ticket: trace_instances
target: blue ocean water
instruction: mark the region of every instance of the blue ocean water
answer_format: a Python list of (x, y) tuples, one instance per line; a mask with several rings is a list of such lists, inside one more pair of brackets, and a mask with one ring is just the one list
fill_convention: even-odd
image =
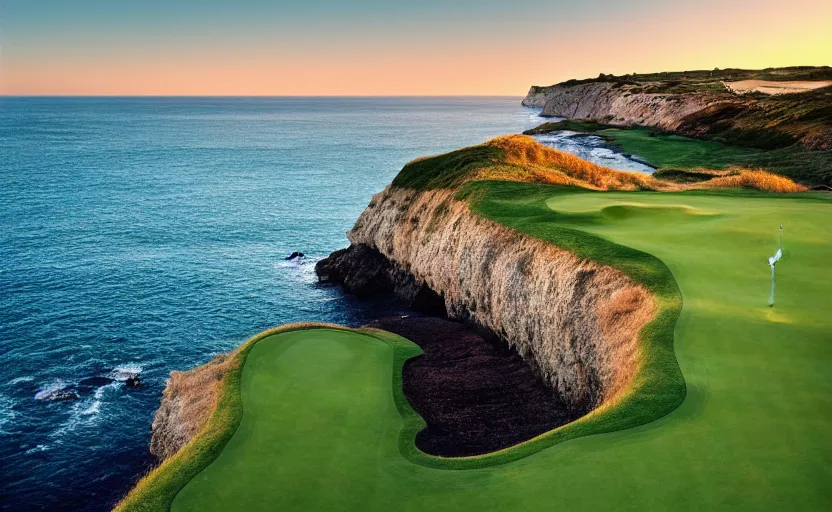
[[(233, 348), (258, 331), (287, 322), (314, 320), (356, 325), (398, 306), (390, 302), (356, 302), (335, 288), (317, 285), (313, 270), (314, 261), (347, 244), (345, 234), (374, 193), (380, 191), (407, 161), (539, 125), (538, 111), (521, 107), (518, 98), (0, 98), (0, 421), (0, 507), (9, 510), (107, 510), (154, 461), (148, 452), (151, 421), (170, 370), (185, 370)], [(293, 250), (308, 255), (301, 264), (283, 260)], [(144, 385), (128, 389), (125, 379), (138, 374)]]

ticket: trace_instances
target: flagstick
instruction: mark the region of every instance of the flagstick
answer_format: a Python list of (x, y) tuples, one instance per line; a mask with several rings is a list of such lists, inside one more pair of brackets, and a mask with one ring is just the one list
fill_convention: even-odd
[[(772, 262), (770, 259), (771, 275), (771, 289), (769, 301), (768, 306), (772, 307), (774, 306), (775, 286), (775, 270), (776, 260)], [(778, 234), (778, 241), (779, 251), (777, 252), (782, 252), (782, 238), (783, 226), (780, 224)]]

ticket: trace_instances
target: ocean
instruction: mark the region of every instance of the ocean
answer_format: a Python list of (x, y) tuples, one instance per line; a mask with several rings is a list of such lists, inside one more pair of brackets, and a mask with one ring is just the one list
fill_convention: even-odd
[[(170, 371), (188, 369), (235, 347), (260, 330), (293, 321), (325, 321), (357, 326), (381, 314), (396, 314), (401, 306), (388, 300), (361, 302), (315, 280), (314, 262), (348, 243), (345, 234), (375, 192), (380, 191), (407, 161), (540, 125), (538, 110), (521, 107), (519, 98), (0, 98), (0, 474), (0, 507), (5, 510), (107, 511), (155, 461), (148, 452), (151, 422)], [(644, 165), (612, 150), (596, 138), (548, 136), (547, 143), (614, 167), (638, 170)], [(284, 260), (294, 250), (307, 254), (300, 262)], [(128, 388), (126, 380), (137, 375), (142, 385)]]

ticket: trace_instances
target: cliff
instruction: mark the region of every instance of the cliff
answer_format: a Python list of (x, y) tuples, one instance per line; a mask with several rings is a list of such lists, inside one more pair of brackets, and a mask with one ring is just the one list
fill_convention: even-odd
[(229, 353), (216, 357), (207, 363), (185, 372), (173, 371), (164, 391), (160, 406), (156, 411), (152, 425), (150, 452), (160, 459), (165, 459), (173, 455), (192, 439), (197, 432), (205, 425), (216, 407), (220, 392), (221, 382), (226, 375), (235, 368), (234, 358)]
[[(687, 117), (708, 107), (728, 100), (715, 95), (696, 93), (674, 94), (639, 93), (636, 87), (605, 82), (584, 84), (570, 87), (554, 87), (547, 90), (541, 115), (545, 117), (560, 117), (578, 119), (587, 119), (611, 125), (633, 125), (654, 127), (669, 131), (677, 130)], [(534, 101), (540, 103), (539, 94)]]
[[(412, 308), (429, 314), (474, 322), (509, 342), (548, 381), (572, 410), (586, 411), (617, 398), (639, 367), (638, 332), (651, 318), (657, 305), (647, 290), (616, 269), (582, 259), (547, 242), (517, 232), (469, 211), (468, 202), (455, 197), (461, 186), (474, 180), (508, 180), (568, 185), (603, 190), (676, 190), (715, 185), (758, 188), (775, 177), (778, 181), (767, 190), (801, 190), (784, 178), (746, 173), (707, 175), (695, 183), (682, 185), (641, 174), (614, 171), (546, 147), (525, 136), (508, 136), (446, 154), (409, 162), (385, 191), (375, 195), (348, 235), (352, 246), (336, 251), (315, 266), (320, 280), (341, 283), (347, 291), (362, 297), (392, 292), (411, 303)], [(153, 423), (151, 452), (165, 460), (185, 446), (209, 421), (215, 410), (223, 381), (239, 369), (241, 351), (251, 346), (251, 341), (236, 351), (186, 372), (172, 372)]]
[[(724, 70), (615, 76), (603, 74), (596, 79), (572, 80), (547, 87), (533, 86), (521, 104), (541, 108), (541, 116), (581, 119), (617, 126), (643, 126), (693, 137), (717, 139), (733, 144), (771, 150), (797, 145), (803, 150), (827, 150), (832, 148), (832, 89), (829, 85), (832, 71), (829, 67), (800, 67), (763, 70)], [(736, 84), (769, 84), (771, 90), (792, 92), (785, 94), (748, 93)]]
[(523, 106), (532, 107), (543, 108), (547, 99), (547, 95), (554, 86), (548, 87), (532, 86), (526, 96), (521, 103)]
[(404, 188), (389, 187), (373, 198), (348, 235), (354, 248), (370, 247), (410, 274), (416, 282), (423, 283), (442, 298), (449, 317), (470, 320), (501, 336), (538, 369), (564, 399), (573, 407), (592, 408), (612, 398), (625, 387), (637, 366), (636, 336), (639, 330), (651, 317), (654, 306), (650, 294), (619, 271), (583, 260), (546, 242), (523, 235), (471, 213), (466, 203), (455, 199), (452, 190), (416, 191)]
[(406, 165), (388, 188), (374, 197), (348, 234), (351, 246), (319, 262), (316, 269), (321, 280), (344, 284), (347, 291), (367, 296), (382, 288), (412, 298), (416, 290), (450, 318), (474, 322), (503, 338), (533, 365), (572, 408), (589, 410), (615, 398), (627, 385), (638, 367), (637, 334), (650, 319), (656, 306), (650, 293), (618, 270), (582, 259), (555, 245), (515, 231), (471, 212), (466, 201), (456, 196), (466, 182), (485, 180), (522, 181), (570, 185), (603, 190), (674, 190), (721, 187), (761, 188), (773, 191), (797, 191), (805, 189), (784, 178), (757, 171), (703, 172), (695, 183), (678, 183), (641, 174), (614, 171), (542, 145), (525, 136), (507, 136), (442, 155), (416, 160)]

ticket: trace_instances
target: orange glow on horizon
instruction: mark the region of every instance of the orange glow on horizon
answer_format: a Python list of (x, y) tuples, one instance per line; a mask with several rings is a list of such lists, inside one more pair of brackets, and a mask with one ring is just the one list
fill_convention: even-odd
[(601, 72), (614, 74), (723, 67), (758, 68), (797, 65), (832, 65), (832, 7), (820, 2), (809, 23), (803, 19), (787, 24), (776, 12), (760, 11), (752, 23), (737, 23), (745, 16), (742, 5), (716, 19), (712, 13), (663, 12), (641, 21), (646, 30), (600, 22), (590, 26), (583, 24), (564, 31), (524, 33), (519, 29), (496, 37), (486, 34), (457, 42), (444, 40), (393, 41), (388, 44), (358, 44), (348, 41), (325, 42), (316, 48), (259, 45), (213, 48), (209, 47), (99, 48), (94, 52), (71, 48), (56, 55), (46, 53), (25, 57), (4, 50), (0, 64), (0, 94), (15, 95), (506, 95), (522, 96), (530, 85), (546, 85), (571, 78), (595, 77)]

